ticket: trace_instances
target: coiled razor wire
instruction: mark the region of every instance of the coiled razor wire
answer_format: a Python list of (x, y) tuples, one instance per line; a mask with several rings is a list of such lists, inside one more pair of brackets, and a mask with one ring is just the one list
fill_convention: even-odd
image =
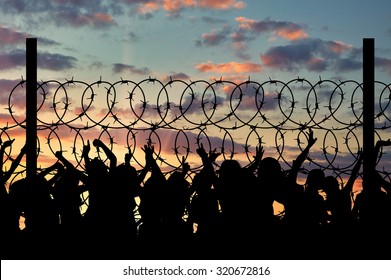
[[(265, 152), (264, 156), (272, 156), (280, 161), (284, 169), (289, 169), (293, 160), (303, 149), (307, 142), (307, 133), (310, 128), (318, 139), (301, 171), (304, 175), (312, 168), (320, 168), (339, 179), (342, 186), (356, 162), (361, 148), (363, 128), (363, 84), (353, 80), (337, 81), (319, 79), (313, 83), (304, 78), (296, 78), (286, 82), (270, 79), (261, 83), (250, 79), (240, 83), (220, 79), (212, 81), (198, 80), (194, 81), (174, 80), (162, 81), (150, 77), (138, 82), (121, 79), (113, 83), (100, 79), (92, 84), (72, 79), (62, 82), (55, 80), (42, 81), (37, 84), (38, 99), (37, 116), (37, 163), (56, 162), (55, 151), (63, 151), (65, 156), (75, 163), (76, 168), (84, 169), (81, 152), (89, 139), (100, 138), (117, 155), (131, 153), (134, 166), (142, 169), (144, 163), (143, 152), (138, 152), (148, 140), (155, 145), (155, 156), (165, 174), (181, 168), (182, 160), (190, 161), (193, 175), (202, 167), (196, 156), (196, 150), (201, 144), (207, 149), (222, 153), (215, 165), (226, 159), (237, 159), (244, 166), (252, 163), (256, 146), (263, 145)], [(26, 128), (25, 105), (22, 101), (26, 97), (23, 78), (10, 92), (6, 109), (10, 117), (9, 122), (0, 130), (2, 142), (14, 138), (12, 134)], [(375, 81), (375, 140), (388, 140), (391, 134), (391, 84)], [(389, 181), (391, 158), (381, 150), (377, 162), (377, 168)], [(7, 150), (4, 162), (11, 161), (12, 150)], [(23, 175), (26, 167), (22, 165), (15, 176)], [(97, 149), (97, 156), (106, 161), (103, 154)]]

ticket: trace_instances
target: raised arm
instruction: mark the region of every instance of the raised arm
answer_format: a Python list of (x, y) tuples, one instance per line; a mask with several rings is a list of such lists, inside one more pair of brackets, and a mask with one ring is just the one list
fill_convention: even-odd
[(354, 184), (355, 181), (358, 175), (363, 159), (363, 154), (361, 150), (358, 152), (358, 156), (357, 161), (355, 165), (352, 170), (351, 174), (347, 182), (342, 190), (343, 193), (350, 197)]
[(253, 173), (257, 170), (262, 159), (263, 158), (264, 150), (262, 145), (258, 145), (256, 148), (256, 153), (254, 157), (253, 156), (254, 160), (253, 161), (247, 168), (251, 173)]
[(117, 158), (113, 152), (99, 139), (94, 139), (93, 141), (93, 145), (98, 148), (101, 148), (110, 161), (110, 170), (114, 170), (116, 168), (117, 164)]
[(71, 169), (75, 169), (72, 163), (71, 163), (63, 156), (62, 151), (57, 151), (55, 154), (56, 157), (66, 168)]
[(51, 177), (48, 181), (49, 184), (51, 185), (57, 180), (59, 176), (61, 176), (63, 172), (62, 172), (64, 168), (62, 164), (61, 163), (57, 161), (57, 162), (46, 168), (41, 171), (38, 175), (38, 176), (43, 178), (53, 171), (57, 170), (57, 171), (54, 176)]
[[(146, 164), (138, 173), (137, 178), (138, 184), (141, 184), (144, 180), (150, 168), (147, 163)], [(131, 154), (130, 148), (128, 152), (128, 153), (125, 154), (124, 159), (124, 163), (125, 165), (130, 167), (130, 161), (132, 157), (132, 152)]]
[(307, 158), (310, 150), (312, 146), (316, 143), (317, 139), (318, 138), (314, 138), (313, 132), (311, 128), (310, 128), (308, 134), (307, 132), (308, 140), (306, 147), (303, 150), (293, 162), (292, 167), (288, 175), (288, 179), (290, 183), (296, 183), (298, 173), (302, 165)]
[(141, 149), (144, 151), (145, 155), (146, 167), (151, 170), (152, 174), (152, 176), (162, 176), (164, 177), (159, 166), (158, 165), (156, 161), (153, 157), (154, 150), (154, 146), (149, 142)]
[(91, 161), (89, 157), (90, 148), (90, 144), (89, 140), (87, 140), (87, 144), (83, 146), (82, 157), (84, 161), (85, 165), (85, 168), (88, 174), (90, 172), (90, 168), (91, 164), (90, 163)]
[(2, 172), (3, 168), (3, 161), (5, 150), (6, 148), (11, 146), (15, 139), (11, 139), (13, 140), (8, 140), (3, 143), (2, 144), (0, 148), (0, 160), (1, 158), (0, 165), (0, 169)]
[(190, 170), (190, 165), (186, 162), (184, 157), (182, 156), (181, 166), (182, 170), (181, 175), (182, 173), (183, 178), (185, 178), (187, 174)]
[[(19, 165), (21, 161), (26, 152), (26, 146), (24, 145), (21, 150), (17, 157), (14, 159), (11, 165), (9, 170), (3, 174), (2, 173), (4, 183), (8, 181), (8, 180), (12, 175), (16, 169)], [(4, 142), (3, 146), (1, 148), (1, 152), (0, 150), (1, 156), (1, 167), (3, 163), (4, 148), (9, 146), (13, 143), (14, 139), (9, 141)]]
[(378, 140), (375, 145), (374, 152), (375, 159), (376, 161), (379, 155), (380, 149), (380, 148), (384, 146), (391, 146), (391, 140), (389, 139), (387, 140)]
[(70, 170), (74, 171), (75, 175), (76, 173), (77, 175), (82, 182), (86, 182), (87, 178), (87, 176), (81, 171), (74, 167), (74, 165), (70, 162), (63, 156), (62, 151), (57, 151), (55, 154), (56, 158), (69, 170)]
[(216, 183), (217, 178), (213, 164), (217, 158), (217, 157), (221, 155), (214, 150), (209, 152), (209, 154), (206, 152), (204, 148), (202, 142), (200, 146), (196, 151), (198, 155), (199, 155), (201, 159), (203, 164), (203, 168), (200, 172), (205, 173), (211, 176), (213, 182), (211, 183)]

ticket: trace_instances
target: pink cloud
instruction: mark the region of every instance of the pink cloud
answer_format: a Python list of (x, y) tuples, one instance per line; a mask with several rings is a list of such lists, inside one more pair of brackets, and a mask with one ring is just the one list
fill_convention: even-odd
[(91, 26), (97, 28), (104, 27), (108, 27), (116, 24), (116, 23), (111, 15), (103, 13), (81, 13), (77, 10), (65, 10), (58, 13), (54, 20), (57, 25), (69, 24), (68, 25), (76, 27)]
[(312, 71), (322, 71), (326, 69), (327, 65), (326, 61), (322, 58), (318, 57), (312, 57), (307, 63), (307, 69), (311, 70)]
[(219, 45), (221, 42), (225, 41), (227, 37), (226, 36), (225, 32), (220, 32), (216, 30), (215, 30), (210, 31), (210, 32), (202, 34), (202, 38), (204, 45), (211, 46)]
[(261, 72), (263, 67), (259, 64), (253, 63), (246, 63), (230, 62), (218, 64), (210, 63), (212, 62), (208, 62), (206, 63), (202, 63), (196, 66), (197, 69), (201, 72), (207, 72), (228, 73), (238, 73), (257, 72)]
[(375, 59), (375, 67), (378, 68), (383, 71), (387, 71), (391, 77), (391, 59), (384, 58), (378, 57), (377, 57)]
[(190, 80), (190, 78), (187, 74), (180, 72), (182, 73), (173, 73), (169, 76), (166, 76), (162, 78), (162, 82), (167, 83), (171, 81), (172, 80), (181, 80), (183, 81)]
[(282, 70), (291, 71), (297, 71), (303, 68), (312, 71), (320, 72), (331, 69), (339, 72), (354, 71), (359, 69), (362, 67), (362, 63), (357, 59), (358, 50), (344, 43), (332, 41), (324, 41), (320, 39), (314, 39), (309, 38), (292, 42), (287, 45), (283, 45), (272, 47), (265, 53), (260, 55), (261, 60), (264, 66), (270, 67)]
[(3, 45), (13, 45), (23, 43), (25, 43), (26, 38), (29, 36), (28, 34), (20, 32), (14, 30), (1, 25), (0, 26), (0, 44)]
[(295, 23), (291, 22), (267, 20), (259, 21), (254, 20), (243, 17), (238, 17), (234, 19), (239, 23), (239, 27), (244, 30), (247, 30), (252, 32), (261, 33), (272, 32), (278, 36), (285, 39), (292, 41), (301, 39), (308, 38), (308, 35), (301, 26)]
[(338, 54), (340, 54), (344, 52), (349, 51), (353, 49), (353, 46), (351, 45), (349, 45), (343, 42), (337, 41), (332, 41), (334, 42), (330, 42), (329, 46), (332, 51)]
[(96, 21), (98, 22), (111, 24), (112, 22), (113, 24), (113, 17), (110, 15), (102, 13), (95, 13), (92, 18)]

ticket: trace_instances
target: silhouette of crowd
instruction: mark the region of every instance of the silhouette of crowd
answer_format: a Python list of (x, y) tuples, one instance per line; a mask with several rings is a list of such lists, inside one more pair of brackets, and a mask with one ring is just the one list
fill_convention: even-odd
[[(254, 159), (248, 166), (242, 167), (237, 160), (223, 160), (219, 167), (215, 160), (221, 155), (214, 150), (207, 152), (201, 144), (196, 151), (203, 167), (188, 181), (190, 166), (183, 158), (181, 167), (169, 174), (164, 174), (157, 163), (153, 143), (147, 142), (142, 149), (145, 155), (145, 166), (139, 170), (131, 165), (132, 154), (126, 154), (123, 163), (119, 164), (116, 156), (100, 139), (94, 139), (91, 144), (105, 153), (109, 162), (89, 157), (91, 146), (89, 140), (83, 148), (82, 155), (85, 170), (79, 170), (63, 156), (61, 151), (54, 153), (58, 160), (53, 165), (43, 169), (30, 181), (24, 178), (11, 182), (8, 192), (5, 186), (27, 151), (23, 148), (8, 171), (1, 173), (0, 215), (2, 236), (2, 259), (163, 259), (169, 258), (180, 259), (240, 259), (254, 257), (258, 259), (301, 259), (380, 258), (380, 252), (389, 256), (389, 232), (391, 221), (391, 184), (373, 169), (374, 179), (352, 202), (353, 185), (359, 174), (363, 157), (359, 151), (349, 179), (343, 187), (334, 176), (326, 176), (325, 171), (317, 167), (307, 172), (304, 185), (298, 184), (298, 175), (312, 147), (317, 141), (311, 128), (307, 134), (307, 145), (292, 163), (290, 170), (283, 170), (277, 159), (263, 156), (265, 149), (261, 146), (257, 147)], [(88, 207), (85, 213), (81, 212), (81, 193), (88, 191)], [(381, 147), (391, 145), (391, 140), (376, 142), (376, 158)], [(284, 207), (283, 215), (277, 216), (273, 208), (276, 201)], [(3, 159), (5, 149), (13, 144), (11, 140), (1, 144), (0, 155)], [(21, 215), (25, 220), (25, 228), (21, 229), (19, 223)], [(136, 220), (136, 208), (141, 218)]]

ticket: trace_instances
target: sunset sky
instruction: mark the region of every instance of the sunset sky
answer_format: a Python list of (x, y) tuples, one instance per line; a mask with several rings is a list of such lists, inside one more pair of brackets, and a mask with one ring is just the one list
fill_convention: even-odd
[[(289, 81), (298, 77), (307, 79), (313, 84), (320, 80), (331, 80), (336, 82), (352, 80), (362, 83), (362, 50), (363, 38), (375, 38), (375, 79), (389, 85), (391, 78), (391, 2), (387, 0), (364, 1), (360, 0), (329, 1), (289, 0), (270, 0), (248, 1), (223, 0), (62, 0), (12, 1), (0, 0), (0, 121), (3, 127), (15, 123), (9, 115), (9, 93), (25, 76), (25, 60), (26, 38), (38, 38), (38, 81), (56, 80), (61, 83), (72, 79), (90, 84), (100, 80), (114, 84), (122, 79), (138, 82), (153, 77), (164, 83), (178, 79), (187, 82), (201, 80), (213, 82), (220, 79), (240, 83), (250, 80), (262, 83), (272, 80)], [(213, 122), (220, 121), (223, 126), (231, 128), (236, 125), (234, 120), (221, 118), (229, 111), (229, 98), (235, 86), (224, 84), (215, 97), (220, 106), (212, 118)], [(67, 115), (64, 119), (69, 120), (81, 113), (80, 109), (86, 102), (81, 93), (91, 94), (84, 85), (70, 85), (69, 92), (75, 92), (68, 104), (73, 115)], [(132, 89), (129, 85), (117, 85), (117, 105), (113, 110), (127, 126), (133, 121), (123, 102), (128, 98), (125, 93)], [(162, 86), (143, 83), (149, 106), (143, 116), (143, 126), (149, 128), (156, 120), (149, 111), (156, 105), (156, 95)], [(79, 153), (82, 147), (80, 141), (75, 145), (74, 140), (79, 139), (75, 130), (58, 130), (66, 157), (71, 158), (72, 147)], [(178, 137), (181, 148), (187, 139), (181, 134), (170, 131), (161, 131), (159, 135), (166, 142), (161, 149), (164, 157), (175, 150), (173, 140)], [(326, 146), (328, 154), (335, 148), (332, 135), (319, 133), (319, 139), (314, 151), (314, 157), (326, 161), (322, 155)], [(254, 92), (246, 92), (241, 108), (242, 112), (239, 119), (247, 121), (255, 114), (257, 108), (254, 104)], [(39, 117), (47, 123), (55, 122), (57, 116), (51, 110), (54, 91), (58, 86), (51, 84), (48, 91), (48, 103), (43, 106)], [(282, 114), (272, 115), (277, 106), (271, 104), (276, 89), (270, 85), (265, 90), (265, 116), (271, 120), (280, 118)], [(388, 109), (378, 118), (379, 126), (390, 126), (391, 111), (389, 89), (375, 103), (386, 104)], [(189, 104), (189, 95), (183, 95), (185, 86), (174, 83), (170, 100), (174, 105)], [(12, 109), (20, 120), (24, 119), (23, 87), (12, 95)], [(201, 112), (199, 92), (188, 113), (197, 125), (208, 120)], [(106, 99), (102, 93), (88, 114), (94, 118), (101, 118), (105, 113)], [(110, 133), (114, 138), (118, 154), (124, 153), (126, 132), (113, 129)], [(297, 132), (290, 136), (287, 131), (285, 145), (287, 154), (297, 155)], [(224, 131), (208, 127), (208, 134), (217, 146), (224, 136)], [(321, 118), (332, 94), (323, 88), (320, 92)], [(248, 131), (233, 139), (238, 153), (242, 153)], [(361, 93), (350, 93), (342, 107), (348, 109), (354, 100), (360, 103)], [(257, 131), (267, 142), (266, 146), (273, 146), (277, 134)], [(21, 145), (24, 132), (15, 128), (9, 132), (10, 137), (19, 139), (15, 145)], [(92, 139), (103, 132), (93, 128), (88, 133), (83, 131), (83, 140)], [(308, 90), (300, 89), (306, 94), (295, 98), (298, 102), (297, 108), (303, 111)], [(346, 147), (341, 150), (341, 166), (352, 160)], [(192, 155), (194, 154), (194, 138), (201, 134), (199, 130), (191, 131), (189, 138)], [(140, 110), (143, 98), (142, 94), (135, 90), (135, 110)], [(348, 138), (346, 129), (339, 136), (335, 129), (340, 146)], [(87, 118), (76, 120), (78, 128), (91, 125)], [(57, 101), (64, 106), (65, 94), (60, 90), (57, 94)], [(41, 156), (41, 165), (46, 166), (45, 157), (51, 158), (47, 149)], [(389, 139), (391, 134), (389, 128), (380, 134), (382, 138)], [(103, 125), (112, 125), (116, 124), (111, 117), (103, 120)], [(384, 156), (384, 167), (391, 162), (390, 152)], [(176, 124), (189, 127), (189, 122), (181, 118)], [(149, 136), (140, 131), (138, 141), (143, 141)], [(262, 120), (258, 115), (250, 124), (260, 124)], [(252, 151), (256, 144), (256, 134), (250, 142)], [(299, 114), (291, 117), (298, 123), (302, 122)], [(343, 112), (336, 116), (349, 123)], [(327, 129), (333, 130), (337, 125), (334, 121)], [(95, 85), (96, 92), (105, 90)], [(207, 96), (210, 105), (214, 96)], [(59, 144), (54, 144), (53, 150), (59, 149)], [(12, 151), (13, 156), (17, 154), (17, 149)], [(173, 165), (177, 164), (177, 160), (173, 158)], [(302, 134), (301, 143), (306, 141)], [(206, 89), (200, 85), (200, 92)], [(198, 163), (194, 157), (193, 166)], [(361, 138), (361, 130), (356, 133)], [(104, 134), (101, 139), (109, 139)]]

